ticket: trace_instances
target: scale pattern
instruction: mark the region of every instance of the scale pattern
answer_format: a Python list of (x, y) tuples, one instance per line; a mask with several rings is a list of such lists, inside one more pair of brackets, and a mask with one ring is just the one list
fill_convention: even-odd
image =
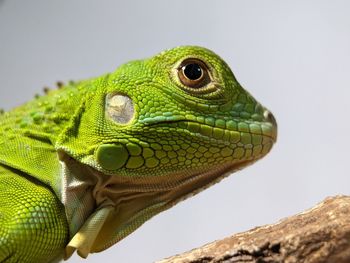
[(1, 202), (0, 211), (0, 262), (19, 262), (23, 263), (42, 262), (47, 262), (61, 256), (63, 250), (68, 238), (67, 223), (62, 205), (57, 198), (48, 188), (40, 183), (34, 181), (23, 174), (17, 174), (8, 169), (0, 166), (0, 198)]

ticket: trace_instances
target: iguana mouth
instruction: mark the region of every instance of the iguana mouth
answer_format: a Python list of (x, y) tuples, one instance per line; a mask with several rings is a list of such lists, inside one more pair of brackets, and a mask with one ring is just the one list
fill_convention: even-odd
[(262, 127), (260, 130), (250, 131), (245, 130), (247, 129), (230, 129), (218, 127), (194, 121), (183, 119), (184, 120), (164, 121), (155, 123), (151, 123), (146, 126), (157, 127), (169, 127), (176, 128), (189, 131), (189, 132), (198, 134), (206, 138), (213, 138), (218, 140), (227, 141), (234, 143), (238, 143), (242, 134), (254, 136), (261, 136), (266, 137), (270, 139), (275, 142), (277, 138), (277, 128), (273, 123), (265, 122), (262, 123), (250, 121), (244, 121), (240, 120), (239, 123), (253, 124), (263, 126), (264, 124), (264, 131)]

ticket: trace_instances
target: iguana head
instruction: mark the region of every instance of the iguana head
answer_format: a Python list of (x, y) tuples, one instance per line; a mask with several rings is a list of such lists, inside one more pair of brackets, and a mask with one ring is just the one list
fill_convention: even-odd
[(92, 81), (89, 85), (91, 92), (86, 92), (82, 99), (77, 101), (78, 105), (71, 122), (62, 133), (55, 147), (81, 164), (90, 167), (88, 172), (99, 178), (104, 178), (93, 191), (97, 209), (104, 207), (114, 207), (103, 222), (97, 236), (88, 252), (102, 251), (131, 232), (148, 219), (159, 212), (170, 207), (179, 201), (209, 186), (231, 172), (251, 164), (268, 153), (276, 140), (277, 126), (273, 115), (240, 86), (227, 64), (219, 56), (208, 50), (200, 47), (186, 46), (165, 51), (149, 59), (130, 62), (121, 66), (114, 72)]

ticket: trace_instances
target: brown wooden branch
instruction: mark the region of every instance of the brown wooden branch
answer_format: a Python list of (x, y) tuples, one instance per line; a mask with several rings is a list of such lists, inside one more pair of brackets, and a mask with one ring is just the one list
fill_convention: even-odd
[(273, 263), (282, 262), (291, 263), (298, 262), (317, 263), (321, 262), (338, 263), (350, 263), (350, 196), (337, 196), (335, 197), (329, 197), (319, 204), (312, 208), (299, 214), (286, 218), (275, 224), (263, 226), (216, 241), (194, 250), (159, 261), (158, 263), (213, 263), (244, 262)]

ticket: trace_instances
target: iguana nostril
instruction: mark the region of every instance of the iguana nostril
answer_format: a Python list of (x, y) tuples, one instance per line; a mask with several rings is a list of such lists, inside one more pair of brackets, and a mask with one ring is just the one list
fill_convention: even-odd
[(265, 110), (264, 113), (264, 118), (274, 126), (277, 126), (277, 122), (275, 118), (271, 112), (267, 110)]
[[(268, 132), (266, 133), (269, 134), (273, 139), (275, 143), (277, 139), (277, 123), (275, 118), (272, 113), (268, 110), (265, 110), (263, 116), (264, 114), (265, 121), (269, 123), (269, 128), (267, 128)], [(266, 125), (267, 124), (263, 125), (266, 129)]]

